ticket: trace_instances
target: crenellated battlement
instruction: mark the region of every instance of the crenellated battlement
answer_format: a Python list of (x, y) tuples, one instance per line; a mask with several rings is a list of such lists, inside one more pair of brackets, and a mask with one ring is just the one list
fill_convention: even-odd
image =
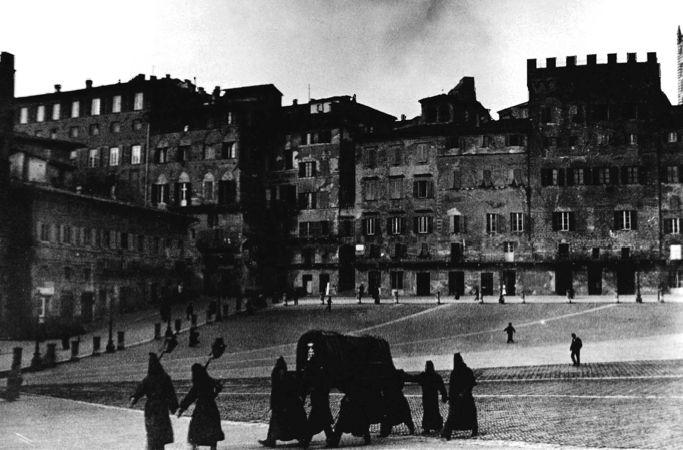
[(619, 61), (617, 53), (609, 53), (598, 62), (598, 54), (587, 54), (584, 60), (577, 60), (577, 56), (567, 56), (563, 65), (558, 65), (558, 59), (554, 57), (549, 57), (545, 59), (545, 66), (539, 66), (537, 59), (527, 59), (527, 71), (577, 67), (607, 66), (621, 64), (657, 64), (657, 57), (656, 52), (647, 52), (645, 60), (639, 62), (637, 53), (626, 53), (624, 60)]

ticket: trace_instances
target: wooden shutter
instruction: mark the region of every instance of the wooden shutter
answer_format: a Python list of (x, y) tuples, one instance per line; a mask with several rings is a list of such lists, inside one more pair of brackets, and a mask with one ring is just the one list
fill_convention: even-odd
[(414, 181), (413, 184), (413, 197), (416, 198), (418, 197), (418, 190), (419, 192), (418, 185), (418, 181)]
[(569, 231), (575, 231), (576, 229), (576, 213), (574, 212), (569, 212)]
[(553, 212), (552, 215), (552, 227), (553, 231), (559, 231), (560, 229), (561, 213), (557, 212)]
[(498, 214), (497, 217), (497, 225), (498, 227), (497, 232), (500, 233), (505, 233), (506, 231), (505, 216), (502, 214)]
[(543, 186), (547, 186), (551, 184), (552, 182), (552, 169), (541, 169), (541, 185)]
[(431, 234), (433, 231), (433, 216), (432, 218), (431, 216), (427, 218), (427, 223), (428, 227), (427, 232)]
[(298, 176), (301, 178), (305, 177), (305, 163), (301, 162), (297, 165), (299, 166), (299, 171)]
[(614, 185), (619, 184), (619, 168), (617, 167), (611, 167), (609, 168), (610, 176), (610, 184)]
[(454, 215), (453, 217), (452, 215), (452, 233), (460, 233), (460, 218), (461, 216)]
[(631, 213), (631, 229), (633, 230), (637, 230), (638, 228), (638, 212), (637, 210), (633, 210), (629, 212)]
[(158, 199), (159, 185), (153, 183), (151, 191), (152, 200), (152, 204), (156, 204), (158, 203)]
[(558, 171), (558, 186), (564, 186), (565, 184), (565, 171), (563, 168), (559, 168)]
[(418, 232), (419, 220), (418, 216), (414, 216), (413, 219), (413, 231), (416, 235)]
[(623, 229), (623, 215), (622, 211), (614, 211), (614, 219), (613, 228), (616, 230)]
[(430, 198), (434, 198), (434, 184), (432, 180), (428, 180), (426, 183), (427, 187), (427, 193), (426, 191), (427, 196), (425, 197)]
[(566, 172), (566, 178), (565, 178), (567, 187), (568, 186), (570, 186), (574, 185), (574, 178), (573, 173), (574, 175), (574, 169), (572, 168), (567, 168), (565, 172)]

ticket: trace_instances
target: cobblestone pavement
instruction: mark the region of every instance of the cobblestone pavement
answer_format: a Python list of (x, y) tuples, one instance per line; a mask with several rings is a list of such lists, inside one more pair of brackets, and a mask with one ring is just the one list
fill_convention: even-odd
[[(467, 433), (456, 435), (456, 442), (519, 442), (544, 445), (627, 448), (680, 448), (683, 434), (683, 360), (588, 364), (577, 369), (569, 365), (554, 365), (530, 367), (481, 369), (476, 371), (479, 384), (475, 389), (481, 436), (474, 440), (463, 441)], [(266, 423), (268, 419), (269, 379), (226, 379), (224, 392), (218, 398), (223, 419)], [(100, 402), (116, 406), (124, 406), (135, 383), (96, 384), (40, 386), (28, 388), (32, 392)], [(418, 386), (408, 385), (405, 390), (418, 430), (421, 419), (421, 400)], [(190, 388), (187, 381), (175, 382), (180, 396)], [(438, 441), (426, 439), (415, 443), (427, 447), (437, 445)], [(332, 394), (333, 413), (337, 411), (340, 394)], [(396, 427), (395, 432), (400, 435), (407, 435), (406, 427)], [(408, 441), (397, 440), (392, 446), (404, 447)], [(447, 414), (447, 406), (442, 404), (442, 414)], [(324, 441), (321, 434), (316, 440), (319, 444)], [(355, 441), (350, 437), (345, 440), (350, 444)]]

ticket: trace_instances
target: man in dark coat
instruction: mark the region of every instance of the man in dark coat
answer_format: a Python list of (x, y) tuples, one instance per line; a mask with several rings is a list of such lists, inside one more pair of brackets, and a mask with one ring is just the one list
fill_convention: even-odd
[(384, 409), (384, 415), (381, 423), (380, 434), (381, 437), (387, 437), (391, 433), (393, 426), (403, 423), (407, 425), (410, 434), (414, 434), (415, 429), (408, 401), (403, 393), (404, 381), (408, 378), (404, 371), (396, 370), (390, 379), (385, 382), (382, 391), (382, 397)]
[(308, 447), (307, 421), (300, 386), (295, 374), (287, 371), (287, 364), (281, 355), (276, 362), (271, 375), (271, 395), (270, 400), (271, 416), (266, 440), (259, 440), (260, 444), (267, 447), (274, 447), (277, 440), (285, 441), (296, 440), (304, 447)]
[(570, 355), (574, 366), (580, 366), (580, 351), (582, 347), (582, 343), (581, 338), (577, 337), (575, 333), (571, 333), (572, 341), (570, 345)]
[(465, 365), (460, 353), (454, 354), (454, 368), (450, 375), (449, 410), (448, 417), (441, 434), (446, 440), (450, 440), (451, 436), (453, 430), (467, 430), (471, 429), (473, 438), (478, 434), (478, 427), (476, 407), (472, 394), (472, 390), (476, 383), (472, 370)]
[(504, 330), (507, 334), (507, 343), (514, 343), (513, 336), (513, 335), (516, 331), (512, 325), (511, 321)]
[(174, 441), (173, 432), (168, 412), (175, 413), (178, 407), (178, 402), (175, 391), (170, 378), (163, 369), (156, 354), (150, 352), (147, 375), (137, 387), (130, 399), (130, 406), (132, 406), (143, 396), (147, 397), (144, 411), (145, 425), (147, 436), (147, 450), (154, 450), (163, 449), (165, 445)]
[(350, 433), (355, 436), (364, 438), (365, 445), (370, 444), (371, 440), (369, 429), (370, 425), (370, 419), (368, 415), (366, 391), (358, 386), (353, 386), (340, 402), (340, 409), (337, 421), (334, 430), (334, 437), (327, 442), (328, 447), (337, 447), (343, 433)]
[(188, 432), (188, 442), (194, 450), (199, 446), (208, 446), (213, 450), (217, 448), (217, 442), (225, 439), (221, 426), (220, 417), (215, 398), (222, 389), (221, 383), (209, 376), (205, 368), (200, 364), (192, 364), (192, 388), (181, 402), (177, 415), (180, 416), (192, 403), (196, 402)]
[(415, 376), (409, 376), (408, 380), (419, 384), (422, 389), (423, 415), (422, 424), (423, 435), (429, 434), (432, 431), (440, 431), (443, 425), (443, 419), (440, 412), (438, 400), (438, 395), (440, 392), (443, 403), (447, 402), (448, 398), (444, 383), (440, 375), (435, 372), (433, 361), (427, 361), (425, 367), (425, 371)]
[(324, 430), (327, 443), (334, 442), (334, 433), (332, 427), (334, 421), (329, 404), (329, 397), (330, 387), (325, 375), (321, 367), (308, 368), (305, 375), (306, 381), (306, 385), (311, 387), (310, 396), (311, 409), (307, 420), (308, 436), (308, 442), (317, 434)]

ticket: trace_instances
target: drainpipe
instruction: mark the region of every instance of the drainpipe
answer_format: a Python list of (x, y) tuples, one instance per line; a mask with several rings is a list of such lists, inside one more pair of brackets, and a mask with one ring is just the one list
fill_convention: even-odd
[(148, 181), (149, 171), (149, 156), (150, 134), (150, 124), (148, 119), (147, 124), (146, 134), (145, 157), (145, 166), (144, 189), (144, 205), (149, 207), (149, 201), (148, 197), (149, 191), (149, 185)]

